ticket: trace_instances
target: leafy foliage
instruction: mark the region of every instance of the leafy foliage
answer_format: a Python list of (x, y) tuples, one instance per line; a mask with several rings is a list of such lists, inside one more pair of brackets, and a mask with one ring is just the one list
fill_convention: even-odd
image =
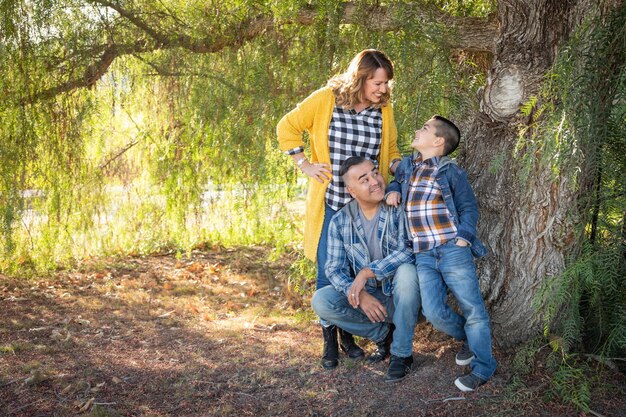
[[(572, 351), (584, 349), (609, 357), (626, 355), (625, 315), (626, 309), (626, 242), (625, 238), (626, 198), (626, 107), (626, 6), (621, 6), (607, 21), (592, 20), (582, 27), (558, 59), (540, 98), (533, 98), (522, 109), (531, 122), (521, 129), (518, 150), (528, 155), (542, 155), (542, 163), (551, 164), (555, 178), (567, 171), (573, 180), (571, 184), (581, 195), (577, 212), (570, 214), (583, 220), (578, 234), (583, 242), (570, 257), (567, 269), (560, 275), (546, 278), (534, 299), (535, 310), (544, 322), (544, 332), (555, 352), (562, 353), (553, 382), (556, 393), (584, 410), (588, 409), (589, 389), (578, 364), (573, 363)], [(595, 181), (581, 181), (592, 177)], [(527, 168), (532, 170), (529, 158)]]
[[(469, 92), (477, 87), (483, 77), (467, 60), (460, 64), (449, 59), (450, 53), (438, 41), (450, 29), (417, 16), (408, 22), (405, 14), (389, 17), (403, 23), (397, 31), (379, 31), (367, 25), (338, 24), (344, 6), (334, 1), (305, 2), (301, 1), (143, 2), (92, 0), (88, 2), (24, 1), (2, 1), (2, 35), (0, 76), (0, 231), (4, 241), (0, 270), (6, 272), (52, 269), (90, 255), (127, 253), (140, 254), (166, 250), (185, 251), (202, 244), (272, 244), (280, 252), (300, 245), (304, 182), (288, 159), (277, 150), (274, 130), (279, 118), (331, 76), (345, 69), (351, 57), (362, 48), (381, 48), (395, 61), (397, 72), (394, 104), (401, 145), (407, 151), (415, 126), (435, 113), (457, 114), (470, 108)], [(472, 1), (472, 7), (458, 3), (448, 13), (466, 15), (486, 13)], [(353, 14), (366, 18), (377, 4), (359, 1)], [(254, 36), (254, 27), (264, 27), (264, 36)], [(312, 23), (300, 24), (302, 16), (313, 18)], [(303, 265), (301, 279), (311, 276)], [(389, 6), (409, 7), (398, 0)]]
[(552, 383), (552, 388), (558, 396), (565, 399), (583, 411), (589, 412), (589, 404), (591, 399), (589, 381), (586, 377), (584, 372), (580, 365), (576, 366), (570, 366), (566, 364), (558, 369), (554, 375)]

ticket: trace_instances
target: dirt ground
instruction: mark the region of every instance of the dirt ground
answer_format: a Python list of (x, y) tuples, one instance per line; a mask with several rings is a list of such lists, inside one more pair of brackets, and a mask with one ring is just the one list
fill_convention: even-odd
[[(322, 345), (321, 332), (309, 307), (309, 300), (288, 288), (288, 270), (293, 260), (288, 255), (269, 261), (269, 249), (260, 247), (228, 249), (215, 247), (178, 259), (173, 255), (89, 260), (75, 271), (63, 271), (42, 279), (0, 279), (0, 416), (201, 416), (242, 415), (331, 416), (626, 416), (626, 382), (623, 374), (598, 367), (589, 377), (592, 387), (591, 413), (580, 412), (550, 396), (550, 382), (546, 372), (536, 371), (519, 380), (511, 371), (511, 355), (495, 350), (500, 366), (494, 378), (475, 393), (463, 394), (454, 387), (453, 380), (468, 370), (454, 365), (454, 355), (460, 346), (422, 322), (417, 326), (413, 353), (420, 365), (405, 381), (388, 385), (383, 380), (388, 362), (372, 365), (343, 358), (337, 370), (327, 371), (318, 366)], [(374, 346), (366, 340), (358, 341), (369, 352)]]

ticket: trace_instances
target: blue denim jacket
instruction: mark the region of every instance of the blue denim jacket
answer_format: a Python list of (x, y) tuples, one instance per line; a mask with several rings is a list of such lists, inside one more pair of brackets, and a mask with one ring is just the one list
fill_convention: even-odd
[[(436, 176), (437, 182), (441, 189), (444, 201), (450, 213), (452, 220), (457, 228), (457, 236), (471, 243), (471, 251), (475, 258), (484, 257), (487, 253), (487, 249), (477, 236), (476, 226), (479, 216), (477, 202), (465, 171), (457, 165), (455, 161), (444, 155), (440, 160)], [(395, 178), (387, 189), (387, 193), (394, 191), (402, 194), (402, 211), (408, 195), (409, 183), (415, 167), (415, 156), (407, 156), (402, 159), (395, 172)], [(408, 227), (408, 223), (405, 219), (406, 235), (411, 236)]]
[[(414, 255), (412, 251), (406, 244), (406, 240), (404, 224), (404, 214), (403, 209), (387, 206), (383, 202), (380, 213), (377, 232), (383, 255), (383, 259), (372, 261), (365, 241), (363, 226), (358, 211), (358, 203), (354, 199), (333, 216), (329, 226), (328, 237), (328, 254), (325, 269), (326, 276), (337, 291), (347, 296), (347, 292), (359, 271), (368, 266), (376, 276), (376, 280), (382, 284), (383, 294), (390, 296), (392, 292), (392, 280), (398, 267), (404, 263), (414, 263)], [(370, 279), (366, 284), (366, 290), (371, 293), (377, 289), (377, 283)]]

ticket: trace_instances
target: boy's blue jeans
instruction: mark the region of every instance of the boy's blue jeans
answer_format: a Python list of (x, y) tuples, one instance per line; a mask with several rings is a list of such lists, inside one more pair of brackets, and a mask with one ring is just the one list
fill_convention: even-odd
[[(412, 356), (412, 341), (420, 307), (420, 291), (414, 266), (410, 264), (403, 264), (398, 269), (393, 280), (393, 296), (384, 295), (381, 288), (377, 288), (373, 294), (386, 308), (388, 315), (388, 321), (392, 321), (396, 327), (393, 336), (393, 341), (391, 347), (391, 354), (402, 357)], [(311, 303), (314, 310), (321, 319), (335, 325), (352, 334), (367, 338), (377, 343), (382, 342), (388, 333), (388, 326), (386, 322), (380, 323), (372, 323), (364, 312), (359, 308), (355, 309), (349, 303), (345, 294), (337, 292), (331, 285), (316, 290)]]
[[(470, 364), (473, 374), (485, 380), (489, 379), (495, 371), (497, 365), (492, 353), (490, 327), (489, 318), (481, 294), (473, 258), (470, 247), (459, 247), (452, 240), (431, 250), (416, 253), (416, 266), (422, 297), (422, 303), (423, 313), (427, 320), (437, 329), (459, 340), (467, 340), (470, 349), (476, 357)], [(447, 306), (447, 286), (457, 300), (463, 315), (462, 317)]]

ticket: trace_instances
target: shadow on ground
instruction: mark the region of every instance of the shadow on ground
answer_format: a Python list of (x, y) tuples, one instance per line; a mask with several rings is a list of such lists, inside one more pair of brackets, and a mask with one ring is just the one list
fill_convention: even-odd
[[(0, 306), (3, 320), (0, 329), (0, 414), (4, 416), (215, 416), (219, 415), (448, 416), (531, 416), (586, 415), (545, 395), (550, 383), (540, 373), (521, 383), (511, 383), (510, 356), (496, 351), (500, 366), (495, 378), (477, 392), (463, 395), (454, 387), (453, 380), (468, 370), (454, 365), (454, 355), (460, 345), (436, 332), (426, 322), (418, 324), (413, 351), (420, 365), (404, 382), (387, 385), (383, 380), (387, 363), (372, 365), (343, 358), (337, 370), (325, 371), (317, 364), (321, 345), (321, 333), (308, 306), (308, 301), (285, 287), (291, 257), (269, 261), (267, 248), (216, 249), (205, 252), (197, 252), (181, 261), (172, 256), (99, 260), (86, 263), (78, 271), (64, 271), (49, 277), (27, 280), (0, 278)], [(611, 373), (591, 402), (595, 413), (607, 416), (626, 415), (624, 377)], [(363, 339), (359, 343), (369, 351), (373, 346)]]

